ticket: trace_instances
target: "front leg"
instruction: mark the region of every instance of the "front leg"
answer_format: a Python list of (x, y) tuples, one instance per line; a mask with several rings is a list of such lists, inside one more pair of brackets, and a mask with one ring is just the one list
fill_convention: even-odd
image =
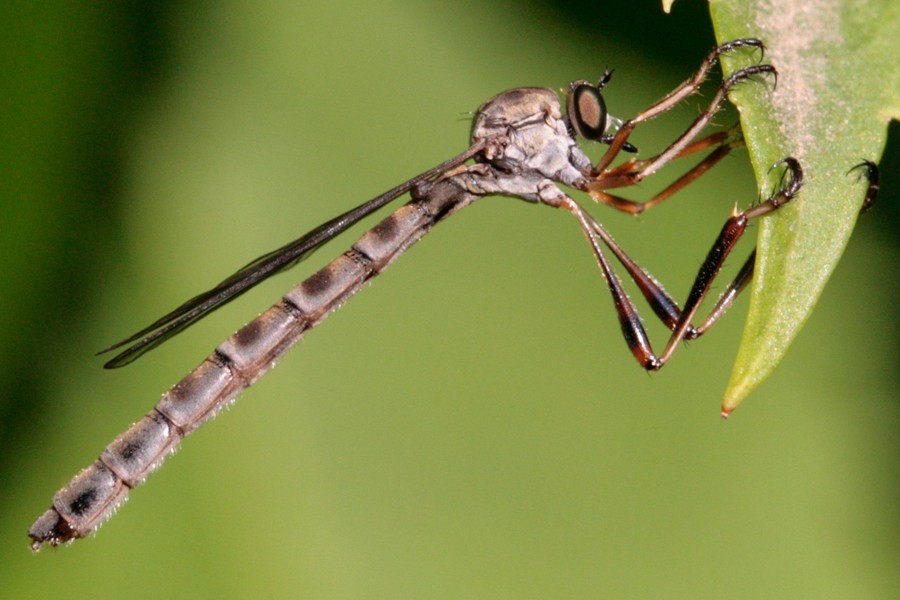
[[(657, 103), (641, 112), (636, 116), (622, 124), (610, 143), (610, 146), (594, 168), (594, 174), (601, 174), (615, 159), (623, 148), (634, 128), (639, 124), (654, 118), (670, 110), (687, 97), (697, 92), (722, 54), (741, 47), (752, 47), (764, 52), (764, 45), (762, 41), (752, 38), (745, 38), (731, 41), (716, 48), (708, 55), (695, 74)], [(755, 72), (774, 71), (772, 65), (757, 65), (744, 70), (745, 74), (731, 82), (740, 72), (733, 74), (720, 89), (725, 88), (725, 92), (741, 78), (747, 78)], [(721, 103), (721, 99), (714, 99), (711, 106)], [(693, 125), (679, 140), (690, 133), (694, 129)], [(691, 139), (698, 134), (702, 126), (693, 132)]]

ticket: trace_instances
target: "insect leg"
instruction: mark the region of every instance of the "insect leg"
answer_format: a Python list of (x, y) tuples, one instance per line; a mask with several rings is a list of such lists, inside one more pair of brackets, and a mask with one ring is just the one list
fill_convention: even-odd
[[(656, 368), (657, 359), (653, 351), (647, 334), (634, 304), (625, 291), (602, 250), (601, 235), (595, 228), (596, 222), (574, 199), (561, 192), (551, 197), (541, 197), (542, 201), (550, 206), (565, 209), (577, 219), (590, 245), (613, 300), (623, 334), (633, 355), (645, 369), (652, 370)], [(603, 238), (602, 243), (608, 243)]]
[[(666, 363), (680, 342), (687, 337), (691, 322), (709, 290), (711, 285), (731, 251), (742, 236), (750, 220), (767, 214), (779, 209), (794, 198), (803, 185), (803, 171), (798, 161), (789, 156), (778, 163), (787, 165), (788, 180), (781, 188), (766, 200), (729, 218), (702, 264), (686, 301), (678, 322), (662, 353), (659, 357), (658, 369)], [(732, 284), (727, 288), (703, 324), (692, 337), (696, 337), (707, 330), (730, 306), (736, 296), (746, 285), (752, 275), (752, 267), (755, 256), (751, 255)]]
[(687, 172), (651, 198), (645, 201), (635, 201), (604, 191), (610, 188), (631, 185), (635, 171), (640, 169), (644, 161), (630, 161), (605, 173), (602, 177), (604, 188), (602, 189), (594, 182), (590, 182), (587, 187), (592, 198), (596, 201), (632, 215), (638, 215), (660, 204), (704, 174), (730, 153), (732, 149), (743, 145), (743, 139), (733, 131), (719, 132), (693, 142), (674, 158), (680, 158), (714, 145), (715, 149)]
[[(747, 38), (732, 41), (715, 48), (705, 59), (696, 73), (661, 100), (624, 123), (610, 142), (610, 146), (594, 167), (594, 174), (600, 174), (610, 165), (622, 149), (630, 134), (637, 125), (656, 117), (670, 110), (683, 100), (697, 91), (719, 59), (720, 55), (740, 47), (753, 47), (763, 51), (765, 46), (759, 39)], [(730, 87), (739, 80), (748, 77), (756, 72), (769, 71), (774, 72), (774, 68), (769, 65), (757, 65), (734, 73), (720, 88), (719, 96), (723, 97)], [(689, 135), (688, 141), (697, 135), (699, 129), (693, 132), (690, 128), (679, 140)], [(712, 117), (710, 113), (704, 124)], [(666, 152), (673, 150), (671, 145)], [(715, 98), (711, 107), (716, 104)], [(665, 162), (672, 160), (670, 156)], [(735, 79), (739, 74), (743, 75)], [(679, 149), (673, 153), (678, 153)]]
[(868, 180), (869, 184), (859, 214), (863, 214), (869, 210), (875, 202), (880, 186), (879, 179), (880, 181), (878, 165), (869, 160), (865, 160), (848, 171), (847, 175), (856, 170), (864, 169), (864, 175)]
[[(693, 327), (691, 323), (725, 260), (744, 233), (750, 220), (764, 215), (776, 210), (794, 198), (802, 185), (803, 175), (799, 162), (792, 158), (787, 158), (780, 162), (788, 166), (790, 178), (782, 187), (765, 201), (729, 218), (700, 268), (682, 310), (656, 279), (632, 260), (612, 239), (602, 226), (571, 198), (563, 194), (556, 197), (542, 198), (543, 202), (554, 207), (563, 208), (575, 216), (587, 237), (613, 299), (614, 304), (626, 342), (633, 355), (645, 370), (658, 370), (667, 362), (680, 342), (685, 339), (694, 339), (709, 329), (731, 305), (739, 292), (744, 289), (752, 276), (755, 252), (745, 263), (736, 278), (726, 289), (700, 327)], [(657, 316), (672, 332), (663, 352), (657, 356), (653, 349), (633, 301), (628, 297), (603, 252), (601, 243), (611, 250), (635, 282)]]
[[(722, 315), (730, 306), (739, 293), (743, 290), (752, 278), (755, 264), (756, 250), (754, 249), (735, 278), (720, 296), (711, 312), (702, 323), (697, 327), (693, 333), (689, 330), (686, 339), (695, 339), (707, 331)], [(860, 211), (860, 215), (869, 210), (874, 203), (879, 187), (879, 174), (877, 164), (867, 160), (849, 170), (864, 169), (869, 183)]]

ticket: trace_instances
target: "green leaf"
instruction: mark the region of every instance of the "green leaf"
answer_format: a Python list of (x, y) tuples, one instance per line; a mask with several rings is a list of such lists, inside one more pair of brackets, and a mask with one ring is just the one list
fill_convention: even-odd
[[(766, 43), (765, 61), (778, 69), (777, 86), (745, 83), (732, 93), (732, 99), (739, 108), (747, 146), (762, 194), (767, 195), (778, 183), (768, 169), (785, 156), (795, 156), (803, 166), (806, 181), (796, 201), (760, 221), (755, 277), (747, 323), (723, 403), (723, 417), (733, 411), (747, 395), (773, 371), (810, 314), (850, 238), (867, 185), (852, 168), (864, 159), (878, 162), (885, 146), (889, 121), (900, 114), (900, 4), (894, 0), (841, 1), (837, 0), (710, 0), (710, 11), (719, 42), (754, 36)], [(726, 73), (746, 65), (754, 58), (747, 54), (722, 59)]]

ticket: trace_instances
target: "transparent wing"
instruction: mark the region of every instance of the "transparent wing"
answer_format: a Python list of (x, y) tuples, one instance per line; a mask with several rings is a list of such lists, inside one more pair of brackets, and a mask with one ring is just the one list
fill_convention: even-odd
[(439, 175), (471, 158), (483, 149), (483, 143), (471, 147), (465, 152), (326, 222), (286, 245), (257, 258), (211, 289), (190, 299), (175, 309), (134, 334), (102, 350), (97, 354), (103, 354), (127, 346), (124, 350), (107, 362), (104, 367), (109, 369), (125, 366), (173, 337), (203, 317), (241, 295), (266, 279), (295, 265), (321, 246), (367, 216), (426, 181)]

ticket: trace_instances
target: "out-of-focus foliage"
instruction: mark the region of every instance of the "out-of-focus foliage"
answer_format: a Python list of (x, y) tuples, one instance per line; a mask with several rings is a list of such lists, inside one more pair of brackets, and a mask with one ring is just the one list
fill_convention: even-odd
[[(374, 598), (815, 598), (896, 597), (897, 289), (896, 212), (897, 149), (885, 156), (882, 202), (859, 227), (815, 312), (780, 369), (729, 422), (717, 411), (748, 307), (744, 298), (705, 337), (679, 350), (663, 371), (647, 376), (627, 351), (607, 292), (577, 225), (561, 211), (503, 198), (485, 200), (448, 219), (316, 330), (236, 404), (192, 436), (94, 538), (32, 557), (25, 532), (62, 485), (235, 329), (275, 302), (288, 287), (347, 248), (356, 237), (348, 235), (125, 369), (105, 372), (94, 352), (152, 320), (264, 252), (456, 153), (466, 146), (471, 111), (496, 92), (523, 85), (563, 86), (616, 69), (604, 94), (612, 114), (627, 119), (686, 79), (715, 42), (705, 3), (676, 2), (671, 15), (631, 2), (385, 2), (7, 3), (2, 5), (4, 73), (2, 249), (0, 299), (0, 579), (4, 597)], [(757, 189), (748, 155), (740, 150), (683, 192), (638, 219), (590, 205), (620, 243), (681, 299), (732, 206), (753, 203)], [(716, 74), (702, 95), (634, 132), (643, 157), (665, 147), (709, 100)], [(627, 194), (644, 199), (690, 167), (676, 164)], [(748, 239), (728, 266), (732, 276), (753, 243)], [(646, 319), (656, 345), (668, 332)], [(716, 123), (730, 127), (738, 115), (726, 111)]]

